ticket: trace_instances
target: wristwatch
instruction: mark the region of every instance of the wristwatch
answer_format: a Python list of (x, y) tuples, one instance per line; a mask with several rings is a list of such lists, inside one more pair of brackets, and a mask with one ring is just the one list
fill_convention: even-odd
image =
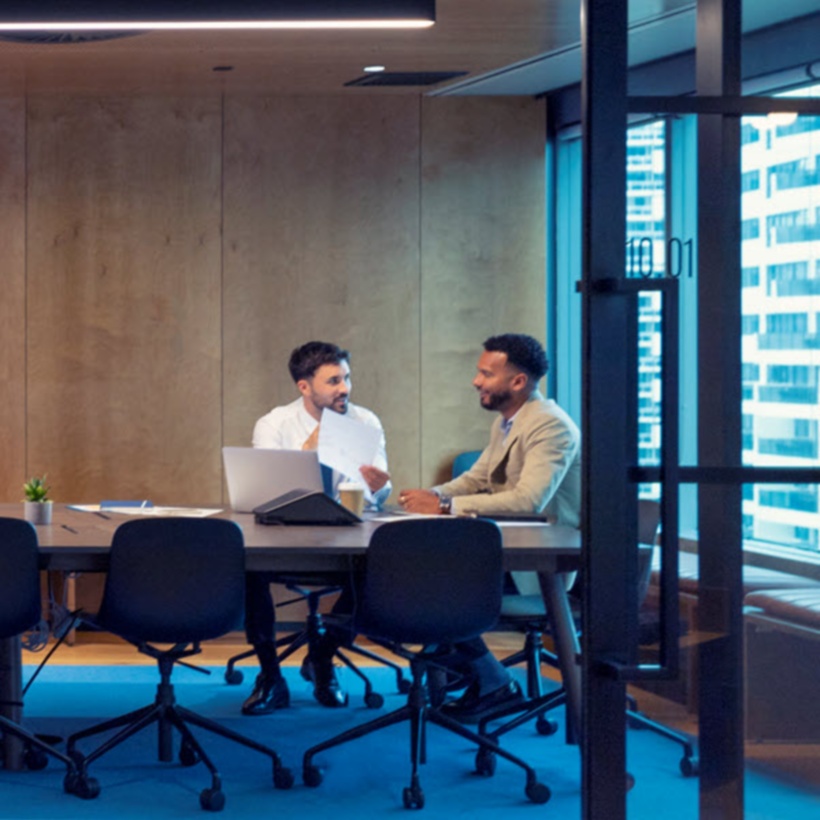
[(444, 495), (440, 495), (439, 500), (439, 514), (447, 515), (451, 514), (452, 504), (452, 497)]

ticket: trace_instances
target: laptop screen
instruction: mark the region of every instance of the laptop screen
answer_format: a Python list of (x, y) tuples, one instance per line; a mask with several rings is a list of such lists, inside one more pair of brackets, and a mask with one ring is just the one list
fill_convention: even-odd
[(239, 512), (250, 512), (256, 507), (295, 489), (323, 491), (321, 470), (316, 451), (282, 450), (245, 447), (223, 447), (222, 452), (230, 503), (233, 510)]

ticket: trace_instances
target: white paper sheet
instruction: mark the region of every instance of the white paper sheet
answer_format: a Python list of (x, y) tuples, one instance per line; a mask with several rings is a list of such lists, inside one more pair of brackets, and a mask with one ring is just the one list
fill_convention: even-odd
[(319, 431), (318, 452), (319, 461), (353, 480), (364, 482), (359, 471), (359, 467), (373, 464), (377, 455), (381, 436), (381, 431), (374, 427), (333, 411), (325, 410), (322, 415)]

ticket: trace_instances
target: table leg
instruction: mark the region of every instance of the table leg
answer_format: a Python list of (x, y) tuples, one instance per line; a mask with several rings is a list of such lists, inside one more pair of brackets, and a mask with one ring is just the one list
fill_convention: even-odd
[(580, 646), (567, 594), (565, 573), (538, 573), (542, 593), (553, 630), (553, 634), (563, 683), (567, 698), (567, 743), (577, 743), (581, 724), (581, 672), (578, 660), (580, 651)]
[[(22, 714), (22, 662), (20, 637), (18, 636), (0, 640), (0, 714), (17, 723), (21, 722)], [(23, 768), (23, 745), (20, 739), (7, 732), (3, 734), (3, 762), (6, 770), (19, 770)]]

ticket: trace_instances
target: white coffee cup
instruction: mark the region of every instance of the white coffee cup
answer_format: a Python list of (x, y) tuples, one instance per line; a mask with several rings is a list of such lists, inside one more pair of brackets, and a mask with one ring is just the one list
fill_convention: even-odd
[(339, 494), (339, 498), (341, 505), (357, 516), (361, 516), (364, 509), (364, 487), (360, 484), (353, 482), (343, 482), (338, 486)]

